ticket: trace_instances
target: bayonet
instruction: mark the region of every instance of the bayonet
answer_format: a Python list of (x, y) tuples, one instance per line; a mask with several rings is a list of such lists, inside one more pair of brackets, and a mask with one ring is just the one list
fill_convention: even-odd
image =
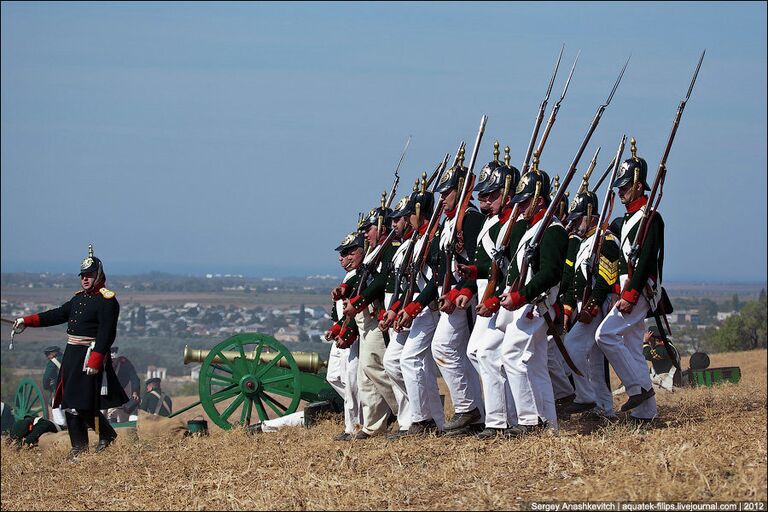
[(401, 165), (408, 148), (411, 140), (411, 136), (409, 135), (402, 153), (395, 170), (395, 179), (390, 193), (385, 206), (387, 208), (389, 208), (393, 200), (396, 193), (397, 188), (399, 184), (400, 177), (399, 176), (399, 169)]
[(537, 151), (540, 158), (555, 120), (561, 104), (566, 94), (580, 54), (579, 50), (570, 71), (562, 92), (561, 96), (553, 107), (536, 151)]
[(521, 177), (528, 170), (530, 159), (533, 153), (535, 143), (538, 137), (538, 133), (542, 122), (547, 103), (549, 99), (562, 56), (564, 51), (564, 46), (563, 44), (551, 76), (545, 96), (541, 103), (536, 117), (532, 134), (521, 169)]

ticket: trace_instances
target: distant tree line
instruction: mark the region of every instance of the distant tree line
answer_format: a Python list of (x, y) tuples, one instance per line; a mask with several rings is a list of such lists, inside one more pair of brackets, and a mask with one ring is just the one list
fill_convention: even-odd
[(703, 348), (713, 352), (750, 350), (762, 348), (768, 348), (768, 338), (767, 334), (768, 316), (766, 312), (767, 306), (765, 288), (760, 293), (758, 300), (741, 303), (736, 295), (730, 304), (737, 313), (727, 318), (716, 328), (711, 328), (706, 330), (703, 337)]

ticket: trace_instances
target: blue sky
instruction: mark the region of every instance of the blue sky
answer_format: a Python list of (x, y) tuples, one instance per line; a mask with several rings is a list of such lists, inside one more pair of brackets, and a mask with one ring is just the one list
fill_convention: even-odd
[(708, 52), (668, 162), (668, 177), (661, 209), (666, 222), (666, 279), (766, 280), (766, 3), (228, 3), (2, 3), (0, 106), (1, 233), (0, 262), (3, 271), (75, 271), (91, 240), (111, 273), (148, 271), (189, 272), (225, 271), (257, 275), (339, 271), (333, 247), (355, 226), (357, 212), (373, 208), (382, 190), (390, 188), (392, 171), (408, 134), (414, 136), (401, 171), (403, 194), (420, 172), (431, 168), (462, 139), (473, 140), (481, 114), (490, 116), (479, 163), (490, 159), (494, 139), (511, 146), (514, 165), (520, 165), (553, 62), (562, 43), (567, 46), (553, 96), (558, 93), (578, 49), (581, 57), (540, 166), (552, 174), (565, 172), (599, 103), (604, 100), (625, 58), (633, 54), (627, 72), (586, 153), (601, 145), (603, 167), (623, 132), (635, 137), (654, 174), (678, 106), (702, 48)]

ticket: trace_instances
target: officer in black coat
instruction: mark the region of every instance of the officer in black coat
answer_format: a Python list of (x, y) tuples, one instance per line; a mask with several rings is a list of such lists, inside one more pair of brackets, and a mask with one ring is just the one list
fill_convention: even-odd
[(114, 292), (105, 287), (106, 279), (101, 261), (93, 255), (93, 247), (89, 244), (89, 255), (81, 262), (80, 275), (82, 289), (70, 300), (58, 308), (17, 319), (14, 324), (14, 330), (18, 333), (26, 327), (44, 327), (68, 323), (68, 339), (54, 394), (53, 406), (64, 409), (72, 447), (69, 457), (74, 458), (80, 453), (88, 450), (88, 426), (98, 433), (99, 441), (95, 451), (101, 451), (114, 441), (117, 434), (100, 410), (122, 406), (128, 399), (113, 370), (110, 355), (110, 349), (115, 340), (119, 310), (119, 305)]

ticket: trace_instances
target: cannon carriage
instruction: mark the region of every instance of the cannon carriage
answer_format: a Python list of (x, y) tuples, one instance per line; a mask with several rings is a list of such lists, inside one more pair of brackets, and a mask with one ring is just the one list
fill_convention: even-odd
[(198, 388), (200, 400), (170, 415), (176, 416), (200, 405), (211, 420), (222, 429), (230, 429), (238, 425), (246, 426), (272, 418), (296, 412), (301, 402), (329, 401), (338, 411), (343, 407), (343, 400), (325, 379), (327, 362), (322, 360), (316, 352), (291, 352), (273, 337), (257, 333), (243, 333), (231, 337), (219, 343), (209, 350), (184, 347), (184, 364), (201, 363)]

